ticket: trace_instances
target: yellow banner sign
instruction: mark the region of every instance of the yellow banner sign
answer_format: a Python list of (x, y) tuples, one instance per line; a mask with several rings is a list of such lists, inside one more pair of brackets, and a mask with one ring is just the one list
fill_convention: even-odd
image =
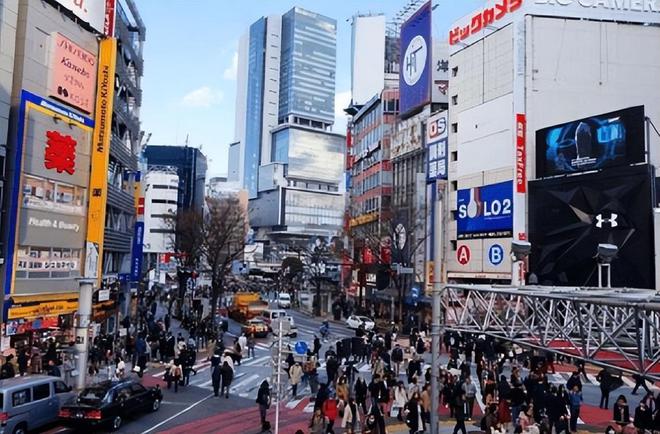
[(58, 301), (43, 303), (27, 306), (12, 307), (8, 309), (8, 319), (31, 319), (40, 317), (60, 315), (76, 312), (78, 305), (78, 301), (64, 300), (62, 301)]
[(109, 162), (109, 154), (114, 95), (114, 86), (117, 51), (117, 43), (115, 38), (107, 38), (100, 41), (97, 87), (97, 93), (91, 162), (89, 206), (88, 215), (86, 251), (84, 276), (88, 278), (96, 278), (100, 288), (107, 195), (107, 177)]

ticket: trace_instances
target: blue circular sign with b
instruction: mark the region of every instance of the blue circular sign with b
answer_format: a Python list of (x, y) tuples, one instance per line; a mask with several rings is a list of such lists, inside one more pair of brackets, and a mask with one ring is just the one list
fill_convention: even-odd
[(308, 349), (308, 345), (303, 341), (298, 341), (297, 343), (296, 341), (295, 347), (294, 347), (297, 354), (301, 355), (305, 355), (307, 353)]
[(488, 255), (488, 259), (491, 264), (495, 266), (501, 264), (504, 258), (504, 250), (502, 246), (498, 244), (494, 244), (489, 248)]

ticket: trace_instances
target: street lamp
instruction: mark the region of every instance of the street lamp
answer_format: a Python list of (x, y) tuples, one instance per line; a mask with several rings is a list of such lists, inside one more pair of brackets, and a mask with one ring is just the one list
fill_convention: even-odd
[(616, 258), (616, 255), (618, 251), (618, 246), (611, 244), (598, 244), (597, 249), (596, 257), (598, 261), (598, 285), (601, 289), (603, 286), (603, 272), (605, 268), (607, 275), (607, 280), (606, 287), (609, 288), (611, 287), (611, 264), (612, 260)]
[(520, 240), (513, 240), (511, 244), (512, 274), (511, 285), (518, 287), (524, 285), (525, 281), (525, 261), (531, 252), (531, 243)]

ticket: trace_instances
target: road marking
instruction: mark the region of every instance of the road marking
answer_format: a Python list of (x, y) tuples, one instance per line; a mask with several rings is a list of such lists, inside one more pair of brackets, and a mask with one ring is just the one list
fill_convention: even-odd
[(209, 395), (194, 403), (172, 416), (159, 423), (148, 429), (142, 432), (142, 434), (146, 434), (151, 432), (164, 425), (172, 420), (189, 411), (203, 402), (209, 399), (215, 395), (210, 394)]
[(314, 411), (314, 405), (315, 405), (312, 401), (312, 403), (307, 404), (303, 410), (303, 413), (313, 413)]
[(286, 408), (290, 409), (294, 409), (304, 398), (299, 398), (301, 399), (298, 399), (287, 402), (286, 407)]
[(624, 384), (631, 388), (634, 388), (635, 386), (635, 382), (632, 380), (624, 376), (621, 377), (621, 378)]
[(594, 375), (590, 374), (587, 374), (587, 378), (588, 378), (590, 382), (597, 386), (601, 385)]
[(261, 364), (271, 358), (271, 356), (265, 356), (254, 359), (251, 359), (247, 362), (241, 363), (240, 367), (241, 366), (252, 366)]
[(230, 391), (234, 391), (238, 389), (238, 387), (253, 381), (261, 376), (257, 374), (254, 374), (244, 379), (238, 383), (232, 385), (230, 389)]

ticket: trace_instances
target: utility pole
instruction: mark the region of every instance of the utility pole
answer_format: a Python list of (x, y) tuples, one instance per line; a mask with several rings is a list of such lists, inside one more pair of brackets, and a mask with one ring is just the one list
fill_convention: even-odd
[[(279, 422), (280, 404), (282, 388), (281, 381), (282, 359), (283, 330), (283, 319), (277, 319), (278, 339), (278, 346), (275, 370), (276, 368), (276, 379), (275, 383), (276, 389), (275, 417), (275, 429), (274, 434), (279, 434)], [(288, 333), (289, 328), (288, 326), (287, 331)]]
[(442, 321), (441, 301), (442, 285), (442, 263), (443, 241), (442, 232), (443, 214), (444, 182), (437, 181), (436, 188), (437, 199), (434, 203), (434, 256), (432, 310), (432, 326), (431, 330), (432, 342), (431, 387), (431, 434), (438, 434), (439, 430), (439, 419), (438, 415), (439, 403), (439, 375), (441, 331)]
[(94, 285), (95, 279), (78, 279), (80, 292), (79, 297), (77, 324), (75, 330), (75, 347), (77, 358), (76, 367), (78, 372), (77, 383), (77, 388), (82, 389), (86, 386), (86, 381), (89, 341), (89, 328), (92, 312), (92, 300), (94, 289)]

